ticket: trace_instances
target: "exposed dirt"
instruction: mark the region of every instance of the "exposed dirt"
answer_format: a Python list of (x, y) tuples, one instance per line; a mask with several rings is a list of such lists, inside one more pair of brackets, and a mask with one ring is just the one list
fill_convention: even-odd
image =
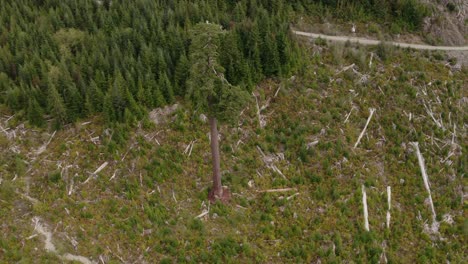
[(230, 201), (231, 197), (231, 193), (229, 189), (227, 187), (223, 186), (223, 191), (221, 197), (216, 196), (214, 193), (213, 188), (209, 193), (208, 198), (211, 203), (215, 203), (216, 201), (220, 201), (223, 203), (227, 203)]
[(467, 45), (468, 26), (467, 28), (466, 23), (468, 12), (468, 1), (464, 0), (447, 0), (437, 1), (433, 0), (429, 1), (424, 1), (433, 6), (434, 10), (431, 17), (426, 18), (424, 28), (424, 32), (428, 37), (430, 39), (436, 42), (445, 45), (456, 46)]

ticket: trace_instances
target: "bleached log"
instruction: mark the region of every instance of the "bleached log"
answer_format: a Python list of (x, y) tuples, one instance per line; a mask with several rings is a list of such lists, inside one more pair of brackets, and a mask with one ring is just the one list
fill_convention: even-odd
[(418, 160), (418, 161), (423, 179), (424, 184), (425, 188), (428, 193), (428, 196), (431, 209), (432, 213), (432, 217), (433, 223), (437, 223), (436, 218), (436, 214), (431, 194), (429, 180), (426, 171), (424, 161), (424, 159), (420, 151), (418, 142), (411, 142), (410, 144), (414, 147)]
[[(261, 112), (261, 109), (259, 105), (258, 100), (254, 93), (251, 94), (254, 96), (256, 103), (257, 112), (257, 116), (259, 123), (260, 128), (263, 129), (265, 127), (266, 123), (266, 122), (260, 112)], [(263, 107), (262, 109), (264, 109)]]
[(109, 180), (110, 181), (112, 181), (115, 177), (116, 176), (117, 170), (115, 170), (113, 174)]
[(10, 120), (15, 116), (15, 115), (16, 114), (13, 115), (8, 117), (4, 122), (6, 125), (9, 121)]
[(202, 218), (208, 214), (209, 212), (209, 211), (205, 209), (202, 213), (196, 216), (195, 218)]
[(191, 145), (191, 141), (186, 147), (183, 152), (183, 154), (187, 154), (189, 149)]
[(386, 218), (386, 225), (388, 229), (390, 226), (390, 222), (391, 216), (390, 212), (391, 208), (391, 187), (389, 186), (387, 186), (387, 196), (388, 208)]
[(274, 98), (276, 98), (281, 88), (281, 85), (277, 90), (274, 95)]
[(90, 137), (91, 142), (96, 145), (99, 143), (99, 136), (95, 137)]
[(38, 234), (34, 234), (26, 238), (26, 240), (29, 240), (34, 238), (38, 236)]
[(184, 150), (183, 154), (185, 154), (189, 156), (191, 155), (194, 145), (197, 140), (194, 140), (192, 141), (188, 144)]
[(104, 169), (108, 164), (107, 160), (106, 162), (105, 162), (92, 173), (93, 174), (89, 176), (85, 181), (85, 182), (82, 183), (85, 184), (93, 177), (97, 175), (97, 173), (98, 173)]
[(286, 180), (287, 180), (286, 176), (282, 173), (276, 165), (271, 165), (273, 166), (270, 166), (271, 169), (279, 174)]
[(314, 146), (318, 144), (320, 142), (317, 140), (312, 142), (311, 142), (307, 144), (306, 148), (307, 150)]
[(299, 195), (301, 193), (298, 192), (286, 198), (286, 200), (290, 200), (295, 197)]
[(191, 145), (188, 155), (189, 157), (191, 154), (196, 140), (194, 140)]
[(257, 148), (260, 153), (262, 156), (262, 157), (266, 157), (266, 156), (260, 147), (257, 145)]
[(258, 193), (267, 193), (284, 192), (293, 191), (297, 191), (297, 189), (295, 188), (282, 188), (280, 189), (275, 189), (261, 190), (257, 190)]
[(104, 169), (108, 164), (107, 160), (106, 162), (104, 162), (98, 169), (97, 168), (93, 174), (95, 175)]
[(73, 188), (74, 182), (73, 177), (70, 181), (70, 187), (68, 187), (68, 195), (70, 196), (73, 192)]
[(262, 111), (268, 108), (270, 104), (271, 98), (268, 98), (265, 104), (261, 107), (260, 106), (260, 111)]
[(354, 67), (355, 65), (354, 63), (350, 65), (342, 68), (343, 69), (339, 71), (334, 75), (337, 75), (350, 69)]
[(364, 222), (364, 226), (366, 231), (369, 231), (368, 213), (367, 201), (367, 197), (364, 184), (363, 186), (362, 184), (362, 190), (363, 208)]
[(371, 55), (369, 63), (369, 68), (371, 68), (373, 59), (373, 55), (375, 54), (371, 53)]
[(348, 114), (347, 114), (345, 119), (344, 122), (345, 124), (347, 122), (351, 114), (355, 107), (353, 106)]
[(128, 154), (129, 152), (129, 151), (133, 149), (133, 144), (126, 152), (122, 158), (121, 161), (122, 163)]
[(35, 154), (38, 155), (42, 154), (47, 148), (48, 144), (49, 145), (56, 133), (56, 131), (54, 131), (52, 135), (50, 137), (48, 141), (40, 147), (38, 149)]
[(360, 142), (360, 141), (365, 133), (369, 123), (375, 111), (374, 107), (369, 109), (370, 113), (370, 114), (368, 118), (364, 128), (359, 136), (357, 141), (356, 142), (354, 146), (354, 148), (356, 148)]
[(26, 199), (32, 203), (33, 204), (37, 204), (41, 202), (35, 198), (29, 196), (29, 195), (21, 193), (17, 191), (16, 193), (20, 195), (25, 199)]

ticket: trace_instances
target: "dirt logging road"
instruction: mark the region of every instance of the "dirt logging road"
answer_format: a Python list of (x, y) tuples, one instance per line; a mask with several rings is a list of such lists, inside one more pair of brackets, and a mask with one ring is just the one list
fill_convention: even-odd
[[(377, 45), (381, 43), (381, 41), (377, 40), (356, 37), (342, 36), (334, 36), (305, 32), (293, 30), (292, 32), (299, 36), (302, 36), (312, 38), (319, 38), (335, 42), (345, 42), (349, 41), (352, 43), (358, 43), (364, 45)], [(386, 43), (395, 46), (403, 48), (411, 48), (419, 50), (430, 50), (453, 51), (461, 51), (468, 52), (468, 46), (436, 46), (419, 44), (415, 44), (396, 42), (384, 42)]]

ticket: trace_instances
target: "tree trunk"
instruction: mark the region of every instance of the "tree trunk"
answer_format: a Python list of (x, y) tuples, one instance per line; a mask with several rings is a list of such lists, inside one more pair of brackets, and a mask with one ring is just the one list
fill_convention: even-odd
[(215, 117), (209, 117), (210, 124), (211, 146), (212, 159), (213, 167), (213, 188), (211, 192), (214, 196), (213, 198), (216, 200), (222, 198), (223, 194), (223, 189), (221, 183), (220, 159), (219, 147), (218, 136), (217, 121)]

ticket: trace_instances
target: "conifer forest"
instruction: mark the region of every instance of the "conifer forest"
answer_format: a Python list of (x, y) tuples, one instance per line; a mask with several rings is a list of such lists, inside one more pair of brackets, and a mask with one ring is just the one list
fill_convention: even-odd
[(467, 190), (468, 66), (468, 4), (462, 0), (164, 0), (0, 0), (0, 263), (424, 263), (466, 263), (468, 248)]

